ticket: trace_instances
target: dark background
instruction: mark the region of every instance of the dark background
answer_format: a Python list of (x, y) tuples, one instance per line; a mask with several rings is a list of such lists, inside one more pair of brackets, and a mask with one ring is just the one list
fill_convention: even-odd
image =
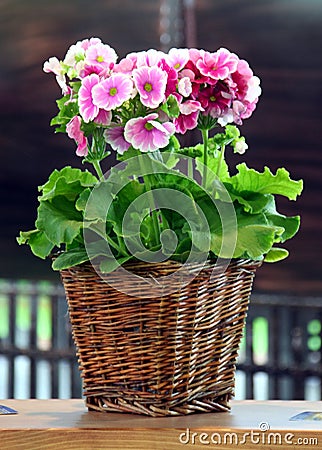
[[(222, 46), (226, 47), (248, 61), (262, 81), (263, 93), (253, 117), (244, 122), (241, 130), (250, 147), (245, 156), (248, 165), (260, 170), (267, 164), (272, 170), (285, 165), (295, 179), (304, 178), (305, 191), (296, 203), (282, 200), (278, 203), (282, 212), (292, 215), (300, 214), (302, 218), (301, 231), (287, 245), (291, 255), (284, 261), (274, 265), (265, 264), (258, 272), (255, 286), (257, 290), (298, 294), (320, 295), (322, 290), (321, 244), (322, 132), (322, 0), (198, 0), (194, 2), (175, 0), (117, 0), (76, 0), (48, 2), (41, 0), (0, 0), (0, 143), (1, 159), (0, 182), (1, 204), (0, 243), (0, 278), (59, 278), (51, 271), (49, 261), (42, 261), (32, 255), (28, 247), (19, 247), (14, 240), (20, 229), (33, 229), (37, 204), (37, 186), (43, 184), (52, 170), (68, 164), (81, 167), (81, 161), (76, 157), (74, 144), (64, 135), (55, 135), (48, 122), (56, 113), (55, 100), (61, 95), (53, 75), (42, 73), (42, 63), (52, 55), (62, 59), (71, 43), (96, 35), (116, 49), (120, 57), (131, 51), (187, 45), (193, 45), (213, 51)], [(239, 161), (234, 157), (230, 159), (235, 164)]]

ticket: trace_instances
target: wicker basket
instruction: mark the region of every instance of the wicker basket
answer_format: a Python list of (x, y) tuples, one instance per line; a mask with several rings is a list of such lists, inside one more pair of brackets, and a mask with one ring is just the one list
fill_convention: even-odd
[[(179, 415), (200, 412), (229, 411), (229, 401), (234, 393), (235, 364), (241, 338), (255, 272), (260, 263), (247, 260), (231, 261), (225, 271), (218, 265), (205, 264), (196, 277), (178, 291), (150, 298), (140, 294), (142, 287), (137, 288), (136, 296), (124, 294), (107, 283), (99, 276), (90, 264), (83, 264), (61, 272), (68, 303), (73, 336), (77, 349), (87, 408), (99, 411), (137, 413), (152, 416), (164, 416)], [(139, 263), (132, 267), (127, 264), (127, 270), (132, 270), (141, 276), (161, 277), (178, 270), (179, 262), (165, 262), (157, 264)], [(123, 284), (127, 281), (116, 270), (110, 274), (114, 282)]]

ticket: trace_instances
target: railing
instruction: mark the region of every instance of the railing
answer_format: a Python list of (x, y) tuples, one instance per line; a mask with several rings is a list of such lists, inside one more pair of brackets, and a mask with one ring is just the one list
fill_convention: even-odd
[(320, 400), (322, 387), (322, 349), (321, 345), (322, 335), (322, 297), (300, 297), (280, 295), (269, 295), (256, 293), (252, 296), (246, 324), (245, 337), (241, 346), (237, 375), (240, 379), (236, 389), (241, 388), (241, 398), (311, 400)]
[(81, 383), (75, 353), (75, 349), (71, 336), (67, 312), (67, 306), (62, 286), (49, 283), (32, 283), (23, 281), (14, 283), (3, 281), (0, 286), (0, 397), (5, 398), (81, 398)]
[[(0, 398), (78, 398), (82, 396), (81, 382), (67, 314), (67, 306), (62, 286), (46, 282), (21, 282), (0, 281)], [(236, 399), (298, 399), (321, 400), (322, 363), (321, 359), (322, 317), (322, 298), (278, 296), (254, 293), (252, 297), (246, 325), (245, 337), (242, 341), (236, 375)]]

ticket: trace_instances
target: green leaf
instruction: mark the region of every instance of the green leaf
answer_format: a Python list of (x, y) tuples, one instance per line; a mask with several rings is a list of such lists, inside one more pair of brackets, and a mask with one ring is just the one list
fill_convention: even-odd
[(61, 253), (58, 257), (53, 260), (52, 266), (53, 270), (62, 270), (80, 264), (89, 260), (89, 258), (85, 249), (83, 248), (75, 248), (68, 251)]
[(137, 149), (136, 149), (131, 146), (131, 147), (121, 155), (122, 154), (117, 154), (117, 160), (120, 161), (125, 161), (131, 158), (137, 157), (137, 156), (141, 155), (141, 151)]
[(114, 197), (111, 193), (113, 185), (105, 181), (103, 181), (98, 184), (92, 189), (88, 188), (83, 190), (80, 194), (76, 202), (75, 207), (78, 211), (81, 211), (84, 215), (84, 220), (87, 221), (95, 221), (93, 222), (101, 221), (105, 222), (108, 208), (112, 201)]
[(256, 215), (241, 215), (237, 216), (238, 230), (237, 240), (234, 257), (239, 257), (246, 255), (251, 258), (254, 259), (261, 257), (269, 251), (275, 242), (279, 241), (281, 235), (284, 231), (284, 228), (275, 226), (267, 223), (266, 219), (264, 214), (258, 214)]
[(56, 101), (56, 102), (59, 109), (59, 113), (51, 120), (50, 125), (58, 125), (55, 131), (58, 132), (66, 132), (66, 125), (74, 116), (78, 115), (79, 110), (78, 109), (78, 105), (76, 100), (71, 100), (71, 95), (67, 95)]
[(38, 188), (40, 192), (42, 192), (41, 200), (47, 200), (59, 195), (63, 195), (74, 198), (82, 191), (84, 187), (92, 187), (98, 182), (97, 178), (90, 172), (86, 170), (84, 171), (68, 166), (60, 170), (54, 170), (46, 183)]
[(170, 117), (168, 118), (176, 118), (178, 117), (180, 113), (178, 101), (174, 95), (170, 95), (167, 99), (166, 103), (163, 104), (160, 109), (164, 112)]
[(83, 215), (75, 209), (74, 202), (69, 201), (65, 196), (56, 196), (51, 202), (47, 201), (42, 201), (39, 206), (38, 211), (38, 218), (36, 222), (37, 228), (45, 233), (48, 239), (58, 247), (61, 243), (71, 243), (79, 233), (83, 225)]
[[(253, 259), (258, 259), (263, 257), (279, 239), (285, 228), (275, 226), (268, 223), (264, 214), (260, 214), (252, 215), (243, 213), (236, 210), (237, 224), (237, 230), (233, 226), (229, 227), (229, 223), (225, 225), (225, 237), (228, 243), (236, 241), (235, 249), (233, 255), (234, 258), (245, 257)], [(211, 249), (217, 256), (226, 257), (230, 257), (226, 253), (227, 249), (225, 247), (221, 249), (223, 238), (222, 230), (212, 230), (211, 241)]]
[(102, 260), (100, 264), (100, 269), (102, 273), (109, 273), (113, 271), (126, 262), (132, 258), (132, 254), (118, 259), (113, 258), (109, 258), (107, 257)]
[[(207, 190), (212, 191), (216, 187), (218, 183), (218, 179), (223, 183), (230, 178), (228, 166), (225, 160), (220, 160), (220, 151), (216, 150), (213, 154), (208, 154), (207, 167), (208, 171), (207, 172), (207, 183), (205, 187)], [(203, 161), (203, 157), (196, 157), (196, 168), (201, 175), (203, 175), (203, 168), (204, 166)]]
[(275, 175), (271, 172), (269, 168), (265, 167), (263, 172), (261, 173), (253, 169), (249, 169), (245, 163), (242, 163), (237, 166), (238, 173), (230, 179), (230, 182), (236, 190), (240, 192), (245, 191), (251, 191), (264, 194), (280, 194), (292, 200), (296, 200), (297, 196), (301, 194), (303, 187), (303, 180), (296, 181), (292, 180), (288, 171), (283, 168), (278, 169)]
[(286, 249), (280, 248), (272, 248), (265, 256), (264, 261), (267, 262), (274, 263), (272, 262), (277, 262), (286, 258), (287, 256), (288, 258), (289, 253)]
[(298, 231), (300, 226), (300, 216), (296, 216), (288, 217), (284, 215), (280, 214), (276, 211), (275, 200), (273, 196), (271, 196), (270, 201), (263, 211), (268, 222), (268, 223), (278, 227), (282, 227), (284, 230), (280, 237), (280, 242), (284, 242), (289, 239), (293, 237)]
[(162, 152), (173, 152), (175, 153), (179, 151), (180, 149), (180, 143), (176, 136), (175, 135), (171, 135), (173, 136), (170, 136), (169, 142), (167, 146), (159, 150)]
[(225, 186), (232, 200), (232, 201), (236, 201), (243, 206), (244, 211), (249, 213), (256, 214), (262, 212), (269, 203), (270, 203), (272, 196), (268, 194), (262, 194), (257, 192), (243, 191), (239, 192), (229, 183), (224, 183)]
[(24, 232), (20, 232), (20, 235), (17, 240), (19, 244), (29, 244), (34, 255), (44, 259), (49, 255), (54, 247), (54, 244), (48, 239), (46, 235), (43, 231), (35, 230)]

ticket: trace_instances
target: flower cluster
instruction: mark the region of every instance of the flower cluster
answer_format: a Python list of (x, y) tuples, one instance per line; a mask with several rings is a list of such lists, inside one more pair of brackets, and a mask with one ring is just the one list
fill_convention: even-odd
[[(182, 263), (209, 260), (239, 258), (276, 262), (288, 256), (288, 250), (278, 246), (294, 236), (299, 229), (300, 216), (288, 217), (277, 212), (275, 196), (280, 195), (294, 201), (302, 190), (304, 182), (292, 180), (286, 168), (279, 168), (274, 175), (267, 166), (262, 173), (247, 167), (246, 163), (239, 163), (232, 174), (225, 157), (226, 147), (230, 146), (235, 153), (245, 153), (247, 145), (237, 126), (250, 116), (256, 107), (261, 91), (259, 78), (254, 75), (247, 62), (225, 48), (212, 52), (197, 49), (173, 48), (166, 53), (153, 49), (129, 54), (119, 61), (115, 50), (96, 37), (78, 42), (70, 47), (62, 61), (54, 57), (45, 62), (43, 71), (54, 73), (63, 95), (57, 102), (59, 112), (51, 121), (57, 132), (64, 132), (77, 143), (76, 154), (92, 166), (92, 171), (76, 169), (69, 166), (53, 171), (46, 183), (39, 187), (39, 203), (34, 230), (20, 232), (18, 244), (29, 244), (34, 255), (44, 258), (58, 251), (53, 263), (54, 270), (61, 270), (90, 261), (103, 273), (111, 272), (128, 261), (160, 262), (170, 259)], [(176, 135), (195, 129), (200, 130), (201, 142), (192, 147), (182, 147)], [(116, 160), (121, 162), (104, 174), (100, 163), (110, 154), (109, 146), (115, 151)], [(223, 129), (219, 132), (209, 133), (217, 126)]]
[[(222, 126), (232, 123), (239, 125), (253, 113), (261, 91), (259, 78), (254, 75), (247, 62), (225, 48), (212, 52), (197, 49), (173, 48), (167, 53), (152, 49), (129, 54), (119, 61), (115, 50), (96, 37), (78, 42), (70, 47), (62, 62), (54, 56), (44, 63), (44, 71), (54, 73), (64, 96), (63, 108), (70, 104), (68, 121), (63, 129), (77, 144), (77, 155), (86, 157), (90, 149), (88, 138), (96, 128), (103, 130), (104, 141), (121, 155), (131, 147), (144, 152), (149, 152), (166, 147), (169, 143), (170, 137), (176, 133), (183, 134), (198, 127), (210, 129), (218, 124)], [(236, 149), (244, 152), (246, 146), (240, 145)]]

